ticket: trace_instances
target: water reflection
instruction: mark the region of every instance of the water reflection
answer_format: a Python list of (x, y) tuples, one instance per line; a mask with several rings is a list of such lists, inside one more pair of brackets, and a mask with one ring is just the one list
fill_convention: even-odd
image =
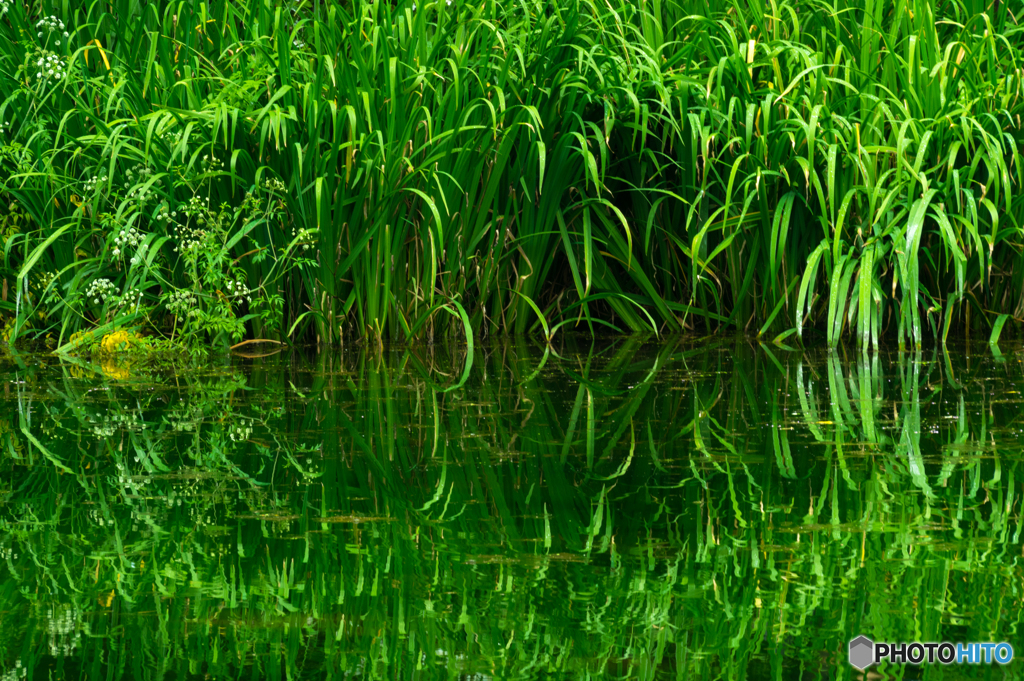
[[(878, 640), (1014, 641), (1021, 616), (1021, 354), (957, 350), (868, 356), (758, 349), (738, 340), (646, 347), (631, 341), (542, 352), (523, 343), (478, 349), (466, 381), (464, 354), (432, 351), (235, 359), (197, 371), (174, 373), (35, 356), (6, 356), (0, 433), (0, 671), (3, 679), (84, 677), (117, 679), (354, 677), (635, 678), (859, 678), (846, 663), (845, 642), (861, 633)], [(967, 678), (977, 670), (935, 667), (872, 670), (905, 678)]]

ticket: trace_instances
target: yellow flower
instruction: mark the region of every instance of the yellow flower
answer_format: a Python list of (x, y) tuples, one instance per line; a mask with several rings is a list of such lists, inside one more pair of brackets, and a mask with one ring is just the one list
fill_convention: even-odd
[(119, 330), (104, 336), (100, 343), (100, 351), (106, 354), (115, 354), (129, 351), (138, 347), (142, 340), (139, 336), (134, 333), (123, 330)]

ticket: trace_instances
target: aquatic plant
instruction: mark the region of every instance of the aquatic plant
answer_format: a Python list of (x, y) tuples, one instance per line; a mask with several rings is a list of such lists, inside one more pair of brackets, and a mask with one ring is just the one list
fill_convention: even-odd
[[(468, 332), (456, 304), (477, 336), (579, 327), (639, 332), (745, 330), (778, 341), (813, 330), (833, 346), (848, 336), (864, 347), (888, 334), (913, 347), (956, 329), (997, 337), (1024, 309), (1021, 179), (1022, 47), (1019, 7), (976, 0), (796, 0), (513, 3), (303, 2), (284, 6), (264, 0), (196, 0), (75, 6), (45, 19), (34, 6), (14, 0), (0, 22), (0, 120), (14, 121), (0, 150), (0, 201), (32, 216), (32, 228), (7, 236), (3, 269), (11, 291), (1, 310), (16, 319), (13, 336), (57, 333), (60, 340), (103, 319), (76, 305), (80, 291), (98, 276), (141, 291), (149, 330), (200, 345), (254, 337), (340, 343), (343, 338), (412, 341)], [(40, 270), (59, 273), (55, 302), (24, 301), (25, 285)], [(176, 290), (196, 295), (198, 315), (184, 325), (164, 305)], [(146, 253), (130, 264), (109, 234), (142, 234)], [(253, 291), (252, 302), (228, 301), (223, 285), (240, 279)]]

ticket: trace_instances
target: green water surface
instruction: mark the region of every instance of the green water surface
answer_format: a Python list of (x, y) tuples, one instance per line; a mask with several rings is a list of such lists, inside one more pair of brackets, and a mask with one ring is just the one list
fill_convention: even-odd
[(236, 679), (359, 678), (404, 679), (700, 679), (1021, 678), (1024, 661), (1002, 666), (881, 666), (864, 677), (847, 664), (847, 641), (861, 633), (877, 641), (1010, 641), (1023, 656), (1021, 507), (1024, 452), (1024, 352), (981, 346), (869, 355), (760, 348), (743, 339), (649, 345), (627, 340), (550, 349), (523, 342), (475, 349), (468, 373), (465, 349), (233, 356), (194, 371), (157, 371), (122, 361), (64, 361), (41, 355), (3, 355), (0, 426), (0, 679)]

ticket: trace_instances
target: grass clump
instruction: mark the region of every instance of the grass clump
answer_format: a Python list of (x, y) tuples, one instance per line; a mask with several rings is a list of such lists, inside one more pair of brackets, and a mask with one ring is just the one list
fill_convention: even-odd
[(0, 22), (0, 203), (5, 239), (1, 311), (14, 322), (11, 336), (57, 334), (62, 345), (72, 333), (136, 314), (153, 334), (191, 347), (227, 346), (247, 337), (338, 344), (345, 338), (410, 341), (455, 335), (521, 333), (542, 327), (548, 338), (564, 325), (632, 332), (739, 329), (777, 340), (815, 332), (833, 346), (846, 336), (867, 347), (889, 332), (903, 345), (946, 336), (952, 329), (998, 336), (1010, 319), (1024, 319), (1024, 278), (1020, 155), (1024, 40), (1017, 8), (974, 0), (683, 0), (612, 4), (591, 2), (447, 3), (232, 0), (93, 4), (64, 10), (13, 0)]

